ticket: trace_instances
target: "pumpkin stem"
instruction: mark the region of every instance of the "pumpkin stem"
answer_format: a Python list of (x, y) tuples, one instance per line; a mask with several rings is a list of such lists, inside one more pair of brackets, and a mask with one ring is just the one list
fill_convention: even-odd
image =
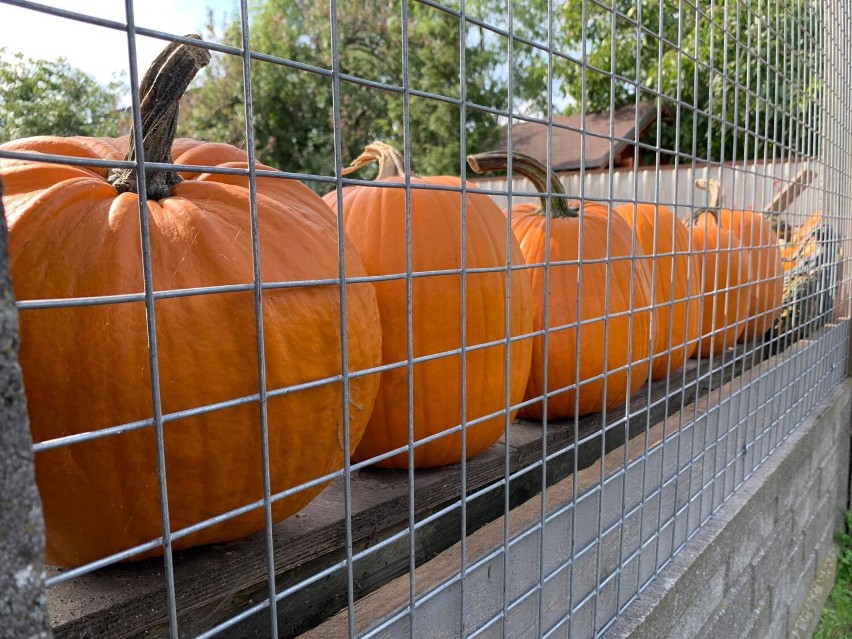
[(702, 213), (709, 213), (718, 223), (719, 217), (719, 213), (724, 204), (724, 192), (720, 182), (712, 178), (710, 179), (696, 179), (694, 182), (695, 187), (699, 189), (708, 191), (708, 205), (706, 209), (698, 209), (693, 211), (691, 218), (694, 222)]
[[(512, 170), (530, 180), (537, 191), (544, 194), (547, 189), (547, 168), (537, 160), (525, 154), (512, 152)], [(508, 154), (504, 151), (491, 151), (468, 156), (467, 161), (472, 170), (478, 173), (508, 169)], [(565, 217), (578, 217), (578, 209), (570, 207), (565, 197), (551, 197), (552, 216), (556, 218)], [(565, 193), (561, 183), (553, 173), (550, 182), (550, 190), (552, 195), (563, 196)], [(548, 195), (542, 195), (540, 208), (537, 214), (544, 215), (546, 210)]]
[[(198, 72), (211, 61), (211, 54), (207, 49), (173, 41), (164, 49), (153, 62), (140, 83), (140, 110), (145, 162), (172, 163), (171, 149), (176, 132), (180, 101), (189, 84)], [(182, 180), (173, 170), (152, 169), (145, 172), (146, 192), (148, 199), (157, 201), (169, 196), (174, 185)], [(107, 179), (119, 193), (130, 192), (138, 193), (137, 169), (112, 169)], [(134, 128), (131, 124), (128, 149), (125, 160), (133, 162), (137, 161)], [(184, 37), (201, 40), (200, 36), (191, 34)]]
[(400, 177), (405, 176), (404, 158), (393, 146), (381, 141), (375, 141), (366, 146), (364, 152), (352, 161), (349, 167), (344, 168), (342, 172), (344, 176), (349, 174), (373, 162), (378, 162), (379, 170), (376, 179)]

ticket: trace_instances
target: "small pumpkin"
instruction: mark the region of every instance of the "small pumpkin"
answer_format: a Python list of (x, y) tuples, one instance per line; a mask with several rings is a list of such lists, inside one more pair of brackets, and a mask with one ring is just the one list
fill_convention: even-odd
[(719, 225), (715, 216), (705, 211), (695, 217), (692, 224), (692, 234), (693, 250), (699, 259), (700, 279), (703, 290), (701, 335), (696, 353), (705, 357), (722, 352), (733, 345), (745, 331), (749, 315), (749, 305), (752, 297), (750, 289), (750, 255), (733, 234)]
[[(169, 419), (163, 424), (163, 449), (170, 527), (173, 532), (264, 498), (255, 302), (250, 197), (246, 177), (152, 170), (145, 173), (153, 291), (249, 284), (249, 290), (159, 298), (153, 304), (158, 369), (152, 382), (145, 303), (141, 301), (22, 310), (20, 357), (35, 443), (148, 420), (153, 418), (152, 390), (159, 390), (162, 412), (167, 415), (236, 400), (234, 404)], [(135, 172), (3, 158), (0, 163), (9, 233), (10, 266), (17, 300), (62, 299), (139, 294), (144, 291), (140, 206)], [(35, 466), (47, 531), (46, 562), (75, 567), (156, 539), (162, 534), (156, 429), (150, 425), (38, 452)], [(261, 293), (266, 383), (268, 391), (341, 375), (341, 308), (337, 285), (263, 289)], [(338, 232), (322, 200), (296, 180), (258, 179), (256, 200), (262, 283), (284, 283), (339, 277)], [(342, 383), (332, 382), (306, 390), (267, 397), (270, 488), (274, 494), (342, 468), (344, 460)], [(145, 161), (191, 165), (247, 166), (245, 154), (232, 146), (173, 139), (180, 97), (195, 73), (209, 61), (207, 49), (174, 42), (156, 59), (141, 85)], [(369, 283), (347, 286), (348, 357), (350, 371), (376, 366), (380, 361), (381, 337), (376, 297)], [(115, 139), (38, 137), (2, 145), (4, 151), (57, 154), (92, 160), (135, 160), (135, 152), (127, 137)], [(172, 540), (173, 549), (238, 538), (265, 527), (264, 509), (258, 508)], [(377, 374), (350, 378), (349, 432), (352, 449), (365, 428), (377, 390)], [(271, 503), (274, 523), (302, 509), (323, 487), (322, 483)], [(347, 276), (366, 275), (353, 245), (344, 246)], [(161, 547), (134, 558), (163, 552)]]
[[(345, 187), (342, 192), (342, 212), (346, 232), (358, 250), (369, 276), (401, 275), (406, 273), (407, 218), (410, 222), (411, 314), (411, 354), (416, 358), (454, 353), (414, 363), (411, 413), (414, 441), (447, 433), (414, 449), (413, 462), (416, 468), (438, 466), (458, 462), (463, 458), (461, 423), (463, 407), (466, 423), (507, 409), (506, 378), (509, 374), (509, 403), (520, 403), (530, 370), (531, 340), (512, 341), (507, 372), (505, 340), (529, 334), (532, 325), (529, 275), (524, 269), (513, 269), (507, 283), (506, 265), (523, 266), (523, 257), (516, 241), (511, 242), (508, 255), (506, 222), (498, 207), (486, 195), (466, 193), (462, 218), (461, 180), (451, 176), (411, 177), (410, 216), (407, 211), (403, 158), (389, 145), (375, 141), (353, 162), (348, 172), (377, 161), (379, 168), (377, 185)], [(383, 364), (402, 364), (382, 372), (378, 400), (354, 459), (364, 461), (409, 444), (408, 359), (407, 283), (403, 278), (374, 282), (383, 330)], [(493, 445), (504, 434), (505, 413), (465, 426), (466, 456), (471, 457)], [(406, 452), (376, 462), (380, 467), (407, 468), (409, 461)], [(337, 191), (325, 195), (327, 204), (337, 212)], [(458, 269), (493, 269), (485, 272), (467, 273), (464, 284)], [(455, 352), (464, 345), (469, 349), (465, 354), (466, 370), (462, 378), (462, 356)], [(506, 294), (511, 296), (507, 333)], [(433, 271), (451, 271), (445, 274), (417, 275)]]
[[(524, 400), (534, 400), (548, 393), (547, 417), (554, 418), (591, 413), (622, 405), (648, 380), (648, 359), (651, 352), (651, 274), (641, 252), (634, 255), (633, 232), (625, 221), (604, 207), (578, 210), (569, 206), (560, 183), (555, 178), (550, 182), (552, 219), (547, 220), (547, 198), (542, 195), (541, 204), (519, 204), (511, 209), (511, 223), (527, 264), (532, 265), (533, 315), (535, 332), (547, 330), (547, 343), (542, 335), (535, 336), (531, 373)], [(519, 153), (512, 153), (512, 171), (529, 178), (538, 192), (545, 193), (547, 189), (546, 168), (533, 158)], [(468, 156), (468, 164), (477, 172), (505, 170), (508, 164), (506, 152), (492, 152)], [(526, 405), (520, 413), (524, 418), (539, 419), (544, 415), (543, 401)], [(548, 245), (550, 265), (544, 267)]]
[(721, 209), (717, 212), (719, 223), (724, 229), (729, 230), (749, 253), (750, 263), (750, 295), (749, 318), (742, 336), (743, 340), (761, 338), (773, 324), (780, 314), (783, 291), (783, 276), (784, 270), (778, 237), (772, 229), (770, 221), (758, 211)]
[(701, 324), (700, 298), (701, 290), (697, 258), (690, 254), (690, 234), (685, 224), (666, 206), (644, 203), (628, 203), (615, 206), (613, 210), (630, 225), (643, 252), (648, 255), (647, 262), (654, 275), (655, 321), (654, 332), (655, 336), (651, 375), (652, 380), (662, 379), (681, 367), (697, 348)]
[(696, 187), (708, 190), (709, 198), (707, 213), (715, 217), (717, 223), (724, 229), (729, 230), (747, 251), (750, 262), (750, 313), (745, 329), (740, 336), (740, 341), (762, 338), (781, 313), (784, 269), (781, 249), (778, 236), (774, 230), (772, 220), (759, 212), (751, 210), (733, 210), (720, 207), (725, 197), (720, 183), (713, 179), (703, 179), (695, 181)]

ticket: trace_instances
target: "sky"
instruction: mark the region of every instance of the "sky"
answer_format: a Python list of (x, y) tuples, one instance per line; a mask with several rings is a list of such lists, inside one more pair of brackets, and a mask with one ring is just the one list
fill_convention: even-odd
[[(115, 73), (125, 72), (125, 82), (128, 77), (128, 49), (126, 32), (50, 15), (31, 10), (0, 3), (0, 46), (5, 46), (8, 52), (21, 52), (27, 57), (53, 60), (64, 56), (71, 65), (87, 73), (102, 83), (108, 83)], [(214, 11), (215, 24), (221, 25), (224, 18), (238, 14), (240, 0), (132, 0), (136, 26), (177, 34), (199, 33), (204, 36), (208, 7)], [(39, 0), (42, 4), (110, 20), (126, 23), (125, 0)], [(137, 49), (140, 77), (153, 59), (166, 44), (163, 40), (137, 36)]]
[[(118, 74), (124, 72), (121, 81), (129, 87), (127, 33), (117, 29), (93, 25), (83, 22), (5, 4), (0, 0), (0, 47), (6, 47), (6, 54), (22, 52), (26, 57), (53, 60), (64, 56), (70, 65), (88, 74), (102, 84), (106, 84)], [(137, 26), (180, 35), (195, 33), (205, 36), (209, 9), (213, 11), (215, 26), (219, 28), (235, 19), (239, 13), (240, 0), (132, 0), (135, 22)], [(125, 0), (35, 0), (41, 4), (126, 24)], [(162, 39), (137, 36), (138, 74), (141, 79), (151, 62), (166, 44)], [(556, 109), (562, 109), (567, 103), (560, 93), (554, 96)], [(120, 98), (124, 106), (130, 103), (129, 89)], [(522, 107), (521, 111), (530, 114), (529, 110)]]

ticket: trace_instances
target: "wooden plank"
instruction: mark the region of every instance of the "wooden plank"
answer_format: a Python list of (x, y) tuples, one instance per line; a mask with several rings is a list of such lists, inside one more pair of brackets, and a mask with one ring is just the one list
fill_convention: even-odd
[[(740, 377), (730, 381), (697, 400), (694, 405), (686, 405), (687, 415), (676, 412), (648, 429), (646, 437), (636, 438), (612, 450), (604, 458), (604, 476), (608, 477), (625, 467), (625, 459), (629, 463), (643, 456), (649, 456), (673, 433), (691, 423), (693, 410), (700, 416), (705, 415), (724, 398), (731, 395), (776, 367), (778, 363), (770, 359), (742, 373)], [(504, 544), (504, 524), (508, 525), (509, 539), (515, 539), (539, 524), (541, 516), (541, 500), (533, 497), (509, 513), (509, 521), (504, 523), (505, 513), (466, 539), (466, 561), (469, 566), (481, 560)], [(398, 612), (405, 611), (409, 603), (409, 574), (407, 572), (355, 603), (356, 634), (369, 631)], [(415, 596), (421, 598), (451, 580), (458, 572), (461, 562), (460, 542), (415, 569)], [(551, 512), (573, 500), (575, 486), (578, 497), (598, 487), (601, 477), (601, 459), (577, 473), (576, 481), (570, 476), (547, 488), (547, 503)], [(322, 624), (301, 635), (298, 639), (323, 639), (327, 637), (345, 637), (348, 633), (348, 615), (345, 609)], [(512, 583), (538, 580), (538, 564), (531, 565), (508, 566), (513, 570)], [(480, 604), (490, 592), (477, 597), (476, 574), (470, 574), (466, 585), (466, 598), (474, 605)], [(403, 622), (380, 636), (407, 636), (407, 623)], [(522, 540), (538, 549), (539, 537), (534, 535)], [(459, 596), (454, 590), (446, 590), (437, 597), (447, 599)], [(562, 541), (569, 543), (570, 531), (563, 529), (558, 532), (568, 538)], [(562, 553), (570, 555), (570, 550), (563, 544)], [(437, 602), (431, 607), (441, 609), (443, 603)], [(537, 619), (537, 604), (532, 616)], [(779, 397), (774, 397), (774, 403), (781, 401)], [(557, 543), (553, 538), (548, 543)]]
[[(552, 485), (575, 470), (587, 468), (598, 462), (602, 453), (612, 451), (681, 407), (728, 381), (770, 354), (768, 349), (758, 349), (753, 355), (740, 344), (735, 352), (725, 353), (713, 372), (708, 361), (689, 361), (684, 369), (640, 391), (632, 401), (627, 416), (624, 411), (549, 423), (546, 445), (549, 454), (559, 452), (547, 465), (547, 485)], [(167, 612), (162, 560), (155, 559), (131, 564), (121, 564), (57, 585), (47, 593), (55, 636), (167, 637)], [(175, 554), (175, 584), (179, 624), (182, 634), (197, 634), (266, 598), (266, 553), (263, 533), (233, 542), (189, 550)], [(273, 527), (274, 563), (278, 590), (288, 587), (345, 558), (345, 525), (343, 519), (343, 480), (335, 481), (299, 514)], [(352, 535), (354, 552), (360, 552), (408, 526), (408, 472), (365, 469), (352, 475)], [(280, 636), (296, 636), (346, 606), (345, 572), (339, 570), (279, 604)], [(467, 534), (504, 514), (506, 445), (502, 442), (467, 463), (467, 487), (470, 494), (489, 486), (494, 488), (467, 503)], [(519, 474), (510, 485), (510, 507), (520, 504), (541, 491), (542, 478), (539, 466), (543, 445), (541, 425), (518, 421), (511, 428), (508, 453), (510, 472)], [(414, 492), (416, 520), (459, 502), (461, 482), (460, 465), (416, 471)], [(404, 538), (381, 550), (381, 570), (368, 558), (356, 563), (356, 598), (361, 598), (408, 569), (408, 539)], [(457, 507), (417, 532), (416, 561), (421, 564), (459, 541), (461, 534), (460, 512)], [(230, 636), (265, 636), (268, 632), (268, 611), (261, 611), (233, 629)], [(580, 446), (574, 446), (575, 428), (579, 435)]]
[(774, 196), (770, 203), (765, 206), (763, 212), (768, 214), (771, 213), (779, 214), (785, 211), (806, 187), (813, 181), (815, 174), (809, 166), (805, 165), (796, 175), (793, 180)]

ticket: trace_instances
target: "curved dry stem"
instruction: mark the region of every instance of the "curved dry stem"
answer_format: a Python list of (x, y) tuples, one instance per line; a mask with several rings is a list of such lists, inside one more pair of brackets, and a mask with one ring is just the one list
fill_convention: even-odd
[[(140, 110), (145, 163), (172, 163), (171, 149), (176, 132), (180, 101), (189, 84), (198, 72), (211, 61), (211, 54), (207, 49), (182, 43), (172, 42), (154, 60), (140, 84)], [(146, 195), (148, 199), (159, 200), (170, 196), (172, 187), (182, 180), (175, 171), (160, 169), (145, 170)], [(137, 170), (133, 169), (111, 169), (107, 180), (120, 192), (138, 192)], [(137, 156), (133, 124), (130, 131), (128, 151), (125, 157), (126, 161), (136, 162)], [(190, 34), (184, 37), (202, 40), (197, 34)]]
[(343, 169), (342, 174), (345, 176), (373, 162), (378, 162), (379, 170), (376, 179), (400, 177), (405, 177), (404, 157), (392, 146), (382, 141), (375, 141), (365, 147), (364, 151), (350, 163), (349, 167)]
[[(535, 189), (542, 194), (540, 198), (541, 204), (539, 214), (544, 215), (547, 209), (547, 168), (537, 160), (525, 154), (513, 152), (511, 156), (513, 172), (522, 175), (531, 181)], [(507, 170), (509, 157), (505, 151), (491, 151), (467, 156), (467, 161), (472, 170), (478, 173)], [(550, 183), (550, 193), (558, 197), (550, 197), (552, 214), (553, 218), (566, 217), (578, 217), (578, 212), (569, 206), (561, 183), (555, 174), (551, 174)]]
[(693, 184), (699, 189), (708, 191), (708, 209), (717, 209), (723, 207), (724, 198), (724, 194), (720, 181), (711, 178), (709, 179), (696, 179)]

